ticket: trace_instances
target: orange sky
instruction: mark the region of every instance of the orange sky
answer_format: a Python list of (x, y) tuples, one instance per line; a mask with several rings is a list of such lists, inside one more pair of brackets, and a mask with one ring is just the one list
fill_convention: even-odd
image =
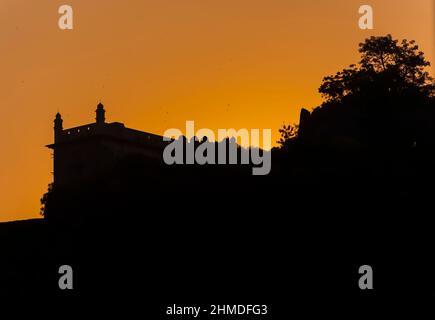
[[(368, 1), (340, 0), (122, 0), (61, 0), (0, 0), (0, 108), (1, 124), (0, 192), (1, 198), (0, 221), (39, 217), (39, 200), (51, 178), (52, 164), (49, 150), (43, 146), (53, 141), (52, 128), (54, 115), (59, 109), (64, 119), (64, 128), (94, 122), (94, 111), (99, 99), (106, 105), (107, 120), (123, 122), (129, 127), (160, 134), (169, 128), (184, 128), (185, 120), (194, 120), (196, 127), (221, 128), (272, 128), (274, 141), (278, 138), (277, 130), (283, 122), (297, 122), (300, 107), (312, 108), (321, 102), (317, 90), (323, 77), (357, 61), (357, 44), (368, 36), (392, 33), (395, 38), (415, 39), (432, 62), (433, 33), (431, 0), (390, 0)], [(358, 29), (358, 9), (363, 3), (374, 7), (375, 29), (370, 32)], [(67, 3), (74, 8), (74, 31), (58, 30), (58, 7)]]

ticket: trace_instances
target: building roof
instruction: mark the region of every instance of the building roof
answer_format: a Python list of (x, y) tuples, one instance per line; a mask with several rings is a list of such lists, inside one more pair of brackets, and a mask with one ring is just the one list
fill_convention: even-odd
[(163, 137), (159, 135), (128, 128), (122, 123), (116, 122), (111, 123), (104, 123), (100, 124), (94, 123), (83, 125), (62, 130), (58, 135), (55, 143), (47, 145), (47, 147), (53, 149), (57, 146), (87, 140), (90, 138), (98, 137), (130, 143), (139, 144), (145, 146), (160, 146), (164, 144)]

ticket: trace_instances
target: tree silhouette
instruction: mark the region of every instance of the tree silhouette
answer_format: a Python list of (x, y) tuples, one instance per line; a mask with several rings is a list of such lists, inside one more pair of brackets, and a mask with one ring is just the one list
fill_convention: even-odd
[(405, 39), (399, 44), (398, 40), (394, 40), (390, 34), (386, 36), (372, 37), (359, 44), (359, 51), (361, 54), (361, 59), (359, 63), (341, 71), (332, 76), (325, 77), (319, 89), (320, 92), (327, 102), (339, 102), (345, 97), (354, 94), (363, 94), (371, 91), (373, 87), (381, 83), (385, 84), (383, 87), (389, 92), (402, 93), (404, 90), (415, 89), (428, 95), (433, 95), (434, 91), (434, 85), (433, 80), (425, 69), (431, 64), (425, 58), (423, 53), (416, 44), (414, 40), (408, 41)]
[(279, 130), (280, 135), (280, 139), (276, 142), (278, 143), (280, 147), (285, 147), (291, 139), (293, 139), (297, 137), (298, 131), (298, 125), (294, 124), (283, 124), (281, 128)]
[(53, 183), (50, 183), (48, 186), (47, 192), (44, 194), (40, 200), (41, 206), (40, 211), (40, 215), (45, 217), (48, 211), (47, 207), (50, 200), (49, 200), (52, 194), (54, 185)]
[(415, 42), (406, 40), (399, 41), (393, 39), (391, 35), (372, 37), (359, 44), (360, 60), (357, 64), (352, 65), (333, 75), (324, 77), (319, 90), (324, 100), (321, 106), (314, 109), (305, 123), (300, 124), (304, 139), (310, 140), (315, 143), (364, 147), (375, 147), (379, 149), (392, 148), (409, 148), (419, 141), (428, 141), (433, 140), (431, 136), (435, 133), (435, 119), (434, 104), (435, 88), (433, 79), (425, 69), (431, 64), (425, 59), (424, 54)]

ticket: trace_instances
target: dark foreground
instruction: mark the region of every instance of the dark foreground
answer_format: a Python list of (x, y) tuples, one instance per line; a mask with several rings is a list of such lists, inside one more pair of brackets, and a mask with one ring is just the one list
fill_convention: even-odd
[[(319, 179), (310, 183), (300, 183), (296, 180), (281, 182), (266, 177), (241, 186), (236, 178), (224, 186), (219, 182), (211, 189), (178, 188), (166, 190), (146, 190), (122, 196), (122, 202), (109, 200), (111, 208), (103, 204), (97, 220), (88, 218), (73, 222), (33, 220), (0, 224), (0, 240), (2, 244), (1, 295), (21, 301), (41, 299), (52, 306), (71, 305), (77, 308), (85, 303), (102, 314), (120, 310), (125, 314), (139, 314), (148, 319), (186, 319), (165, 314), (167, 305), (245, 304), (268, 304), (268, 316), (201, 316), (201, 318), (279, 319), (290, 318), (301, 312), (307, 316), (334, 315), (351, 319), (373, 314), (388, 315), (418, 310), (433, 304), (435, 296), (433, 267), (433, 225), (430, 218), (432, 195), (416, 189), (403, 190), (400, 183), (374, 183), (366, 177), (359, 180), (344, 178), (326, 182)], [(58, 268), (65, 264), (73, 267), (74, 289), (62, 291), (58, 286)], [(371, 265), (374, 273), (374, 290), (360, 290), (358, 268), (363, 265)]]

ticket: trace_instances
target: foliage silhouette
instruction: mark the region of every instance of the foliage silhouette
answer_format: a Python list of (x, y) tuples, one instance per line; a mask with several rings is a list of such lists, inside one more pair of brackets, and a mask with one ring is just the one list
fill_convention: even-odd
[[(428, 95), (433, 95), (434, 91), (434, 85), (433, 80), (425, 69), (431, 64), (424, 58), (424, 53), (420, 51), (414, 40), (410, 41), (404, 40), (399, 44), (398, 40), (394, 40), (390, 34), (386, 36), (372, 37), (359, 44), (359, 51), (361, 54), (361, 61), (356, 65), (352, 65), (332, 76), (325, 77), (319, 89), (320, 92), (327, 102), (338, 102), (343, 100), (347, 95), (356, 95), (360, 96), (372, 93), (373, 87), (378, 87), (391, 93), (399, 94), (411, 90), (415, 90)], [(382, 82), (383, 86), (379, 86)]]
[(280, 147), (284, 147), (290, 140), (296, 138), (298, 134), (298, 125), (294, 124), (283, 124), (281, 128), (279, 130), (280, 135), (280, 139), (276, 142), (278, 143)]
[(425, 69), (430, 65), (414, 41), (404, 40), (400, 42), (388, 36), (372, 37), (359, 45), (361, 59), (359, 63), (330, 76), (324, 78), (319, 90), (325, 101), (300, 123), (301, 137), (306, 142), (317, 143), (333, 146), (357, 148), (375, 148), (382, 149), (409, 148), (418, 144), (432, 143), (433, 138), (435, 118), (434, 109), (434, 82)]

